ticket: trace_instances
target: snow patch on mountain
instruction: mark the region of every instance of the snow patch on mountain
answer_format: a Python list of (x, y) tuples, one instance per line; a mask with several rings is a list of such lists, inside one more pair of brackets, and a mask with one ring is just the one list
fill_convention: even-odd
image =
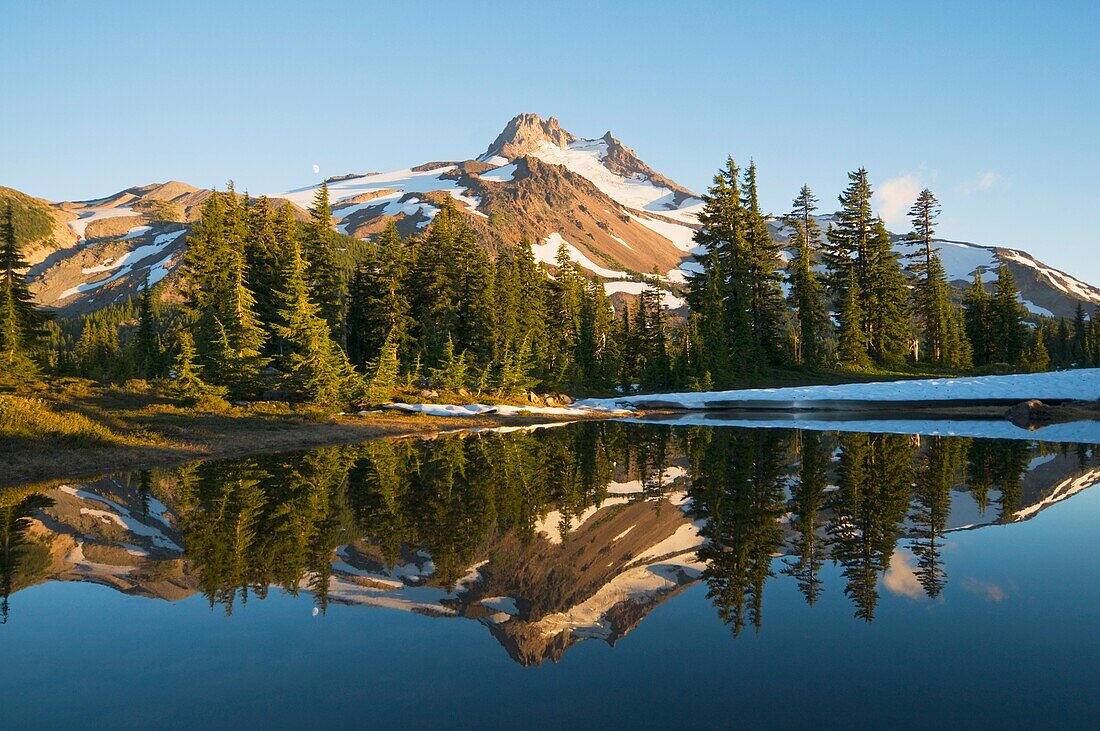
[[(605, 290), (608, 295), (619, 293), (625, 294), (638, 295), (649, 286), (644, 282), (634, 281), (608, 281), (604, 283)], [(685, 300), (670, 292), (662, 291), (662, 300), (665, 305), (671, 309), (675, 309), (686, 306)]]
[(81, 240), (85, 240), (87, 227), (95, 221), (111, 218), (140, 215), (128, 207), (118, 207), (116, 208), (96, 208), (79, 211), (77, 219), (68, 222), (68, 226)]
[[(472, 213), (487, 217), (478, 210), (481, 201), (468, 194), (468, 190), (456, 180), (446, 176), (456, 170), (456, 165), (443, 165), (429, 170), (415, 171), (410, 168), (395, 171), (357, 176), (330, 181), (328, 185), (334, 218), (342, 219), (357, 211), (384, 205), (383, 215), (393, 216), (402, 213), (409, 215), (419, 212), (431, 219), (438, 213), (438, 208), (417, 198), (411, 198), (407, 201), (400, 200), (407, 194), (422, 194), (439, 191), (445, 191)], [(269, 194), (269, 197), (287, 200), (303, 208), (310, 208), (320, 184), (316, 184), (286, 192)], [(394, 191), (388, 194), (363, 202), (350, 201), (355, 197), (375, 191)]]
[(611, 270), (594, 263), (581, 251), (562, 237), (560, 233), (554, 232), (547, 237), (546, 243), (532, 245), (532, 251), (536, 260), (551, 266), (556, 266), (557, 253), (560, 246), (564, 244), (571, 260), (576, 264), (589, 271), (602, 277), (613, 279), (622, 279), (630, 276), (628, 272)]
[(678, 205), (675, 201), (676, 193), (667, 187), (656, 185), (647, 176), (639, 174), (629, 177), (616, 174), (606, 167), (602, 161), (608, 156), (608, 142), (603, 139), (579, 139), (563, 147), (545, 140), (529, 154), (549, 164), (560, 165), (587, 179), (610, 198), (628, 208), (651, 211), (681, 220), (685, 223), (694, 223), (703, 205), (701, 199), (691, 198)]

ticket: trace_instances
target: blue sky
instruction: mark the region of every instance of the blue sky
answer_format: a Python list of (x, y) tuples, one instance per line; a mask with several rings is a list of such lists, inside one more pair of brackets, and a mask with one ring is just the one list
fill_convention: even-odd
[(558, 117), (567, 129), (586, 137), (610, 130), (654, 168), (700, 191), (727, 154), (758, 164), (764, 204), (771, 212), (784, 212), (802, 182), (810, 185), (830, 210), (851, 169), (866, 165), (880, 194), (877, 203), (895, 229), (904, 229), (904, 211), (920, 186), (929, 185), (944, 203), (940, 231), (946, 237), (1025, 248), (1049, 263), (1100, 285), (1094, 177), (1100, 163), (1096, 133), (1100, 107), (1100, 2), (973, 2), (961, 3), (841, 2), (629, 2), (209, 3), (194, 0), (184, 3), (6, 3), (0, 64), (0, 183), (51, 199), (94, 198), (137, 184), (174, 179), (209, 187), (229, 180), (256, 194), (312, 183), (314, 163), (324, 175), (399, 168), (428, 161), (479, 155), (512, 115), (525, 110)]

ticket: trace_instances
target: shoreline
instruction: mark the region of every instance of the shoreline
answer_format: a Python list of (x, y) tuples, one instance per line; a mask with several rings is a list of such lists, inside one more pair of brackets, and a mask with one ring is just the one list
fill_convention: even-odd
[[(503, 427), (528, 427), (584, 421), (624, 419), (623, 413), (579, 410), (575, 413), (485, 414), (444, 416), (393, 411), (363, 417), (346, 415), (333, 416), (321, 421), (279, 418), (238, 418), (209, 420), (198, 414), (161, 431), (162, 442), (81, 447), (44, 446), (0, 452), (0, 490), (36, 484), (49, 485), (116, 472), (176, 466), (199, 460), (225, 459), (346, 445), (383, 438), (430, 438), (446, 433)], [(900, 422), (912, 419), (985, 421), (1015, 423), (1003, 404), (990, 402), (957, 403), (941, 402), (907, 403), (900, 408), (861, 409), (839, 401), (824, 409), (788, 409), (760, 404), (747, 408), (641, 408), (625, 419), (660, 423), (662, 416), (715, 418), (718, 426), (722, 415), (738, 417), (744, 422), (788, 419), (792, 429), (809, 422), (879, 420)], [(1044, 405), (1043, 420), (1019, 427), (1028, 428), (1081, 421), (1100, 420), (1100, 402), (1071, 402)]]
[(92, 447), (53, 447), (0, 453), (0, 491), (35, 484), (47, 485), (119, 472), (182, 465), (192, 461), (226, 459), (345, 445), (385, 438), (429, 438), (450, 432), (501, 427), (524, 427), (614, 418), (615, 414), (581, 413), (574, 415), (495, 415), (451, 417), (401, 414), (390, 413), (363, 417), (335, 416), (323, 422), (302, 421), (298, 422), (276, 421), (256, 424), (228, 423), (222, 428), (196, 430), (190, 437), (158, 444), (116, 445)]

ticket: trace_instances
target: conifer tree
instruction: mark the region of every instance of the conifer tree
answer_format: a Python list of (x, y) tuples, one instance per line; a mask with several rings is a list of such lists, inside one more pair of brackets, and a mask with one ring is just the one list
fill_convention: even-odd
[(753, 349), (772, 365), (781, 364), (788, 360), (786, 322), (786, 312), (781, 285), (782, 281), (780, 247), (772, 238), (768, 230), (766, 220), (760, 208), (755, 163), (751, 161), (744, 180), (744, 197), (742, 203), (744, 211), (746, 233), (745, 237), (744, 268), (748, 281), (748, 308), (752, 324)]
[(813, 269), (815, 257), (821, 243), (821, 232), (814, 215), (817, 209), (817, 200), (808, 186), (804, 185), (792, 204), (792, 210), (784, 222), (793, 231), (791, 238), (794, 255), (788, 263), (787, 273), (790, 290), (788, 301), (795, 311), (798, 326), (795, 341), (795, 362), (814, 367), (820, 366), (824, 359), (824, 341), (829, 327), (828, 314), (825, 304), (823, 286), (818, 275)]
[(972, 358), (975, 366), (988, 365), (991, 361), (992, 355), (991, 340), (992, 334), (991, 311), (990, 299), (983, 282), (980, 269), (976, 269), (973, 274), (973, 283), (966, 293), (964, 301), (964, 308), (965, 330), (972, 349)]
[(469, 383), (469, 367), (465, 350), (457, 353), (453, 337), (449, 336), (444, 348), (443, 356), (438, 367), (431, 370), (433, 385), (445, 391), (456, 392), (466, 387)]
[(1002, 263), (998, 268), (998, 277), (990, 303), (990, 348), (993, 361), (1015, 365), (1020, 363), (1022, 354), (1027, 342), (1027, 331), (1024, 321), (1024, 306), (1020, 304), (1018, 290), (1013, 276), (1007, 265)]
[[(872, 230), (872, 237), (869, 244), (866, 285), (861, 285), (863, 315), (871, 354), (878, 363), (899, 363), (904, 359), (911, 342), (911, 327), (906, 306), (908, 296), (907, 283), (897, 255), (894, 251), (884, 221), (877, 217)], [(866, 291), (863, 286), (871, 288)]]
[(397, 383), (400, 367), (398, 355), (399, 341), (399, 335), (395, 327), (388, 335), (381, 348), (377, 359), (373, 366), (366, 393), (366, 400), (372, 404), (380, 404), (389, 400)]
[(222, 395), (223, 390), (208, 384), (202, 379), (202, 367), (197, 360), (197, 352), (193, 337), (189, 331), (184, 330), (180, 333), (179, 342), (179, 351), (173, 365), (173, 372), (174, 376), (170, 390), (179, 397), (193, 401), (197, 401), (205, 397)]
[(146, 279), (140, 296), (139, 325), (135, 344), (137, 365), (143, 377), (152, 378), (159, 374), (161, 366), (161, 353), (154, 313), (154, 307), (152, 291)]
[(1022, 363), (1029, 372), (1044, 372), (1050, 370), (1051, 360), (1046, 344), (1046, 337), (1044, 325), (1040, 324), (1036, 331), (1034, 340), (1025, 351), (1022, 358)]
[(392, 220), (383, 231), (366, 259), (357, 267), (350, 286), (348, 320), (348, 345), (349, 355), (354, 363), (364, 364), (377, 358), (385, 342), (392, 337), (397, 345), (399, 357), (406, 346), (414, 323), (410, 313), (411, 307), (406, 289), (406, 281), (410, 252), (398, 233)]
[(747, 273), (748, 228), (739, 190), (739, 169), (729, 157), (725, 166), (715, 176), (712, 185), (703, 197), (704, 207), (698, 218), (702, 226), (693, 237), (702, 251), (694, 256), (697, 269), (689, 278), (687, 297), (693, 311), (699, 314), (699, 330), (705, 350), (701, 355), (702, 362), (719, 385), (728, 384), (733, 378), (756, 372), (762, 359), (754, 346), (753, 322), (749, 314), (749, 280)]
[(333, 339), (328, 322), (321, 317), (320, 308), (313, 300), (307, 278), (308, 270), (300, 247), (292, 240), (284, 273), (279, 325), (277, 331), (285, 341), (287, 353), (284, 359), (289, 384), (300, 397), (321, 406), (341, 406), (355, 398), (360, 389), (360, 381), (342, 349)]
[(1083, 368), (1091, 365), (1091, 343), (1089, 337), (1089, 329), (1082, 303), (1078, 300), (1074, 318), (1071, 351), (1071, 361), (1072, 367)]
[(13, 205), (10, 198), (4, 206), (0, 219), (0, 386), (10, 386), (36, 379), (39, 371), (32, 357), (34, 342), (42, 334), (42, 326), (47, 317), (36, 308), (25, 278), (27, 263), (23, 260), (17, 240), (13, 218)]
[(843, 290), (844, 296), (838, 314), (839, 326), (837, 356), (840, 365), (850, 368), (859, 369), (867, 367), (870, 362), (868, 355), (868, 340), (863, 326), (864, 317), (861, 305), (862, 296), (854, 268), (848, 271), (849, 281)]
[(311, 219), (303, 248), (303, 255), (307, 261), (311, 297), (318, 307), (320, 316), (327, 322), (334, 338), (339, 342), (344, 342), (343, 322), (344, 314), (343, 296), (344, 282), (337, 259), (332, 225), (328, 186), (325, 180), (315, 195), (313, 204), (309, 210)]
[(953, 316), (946, 274), (937, 249), (934, 245), (935, 221), (940, 213), (940, 206), (933, 193), (927, 188), (922, 190), (909, 212), (913, 229), (907, 237), (908, 244), (915, 249), (906, 256), (910, 261), (908, 269), (914, 278), (913, 297), (914, 311), (921, 329), (922, 337), (922, 359), (943, 366), (951, 366), (960, 359), (953, 349), (960, 346), (953, 332)]

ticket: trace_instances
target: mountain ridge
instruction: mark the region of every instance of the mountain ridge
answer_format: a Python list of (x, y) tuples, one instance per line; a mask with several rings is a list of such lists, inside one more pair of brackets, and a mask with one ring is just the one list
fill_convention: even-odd
[[(574, 262), (603, 281), (612, 299), (640, 293), (644, 275), (655, 269), (661, 275), (669, 307), (682, 307), (681, 290), (693, 268), (691, 254), (701, 199), (697, 194), (649, 167), (637, 154), (608, 131), (602, 137), (582, 138), (563, 128), (558, 120), (527, 112), (515, 116), (477, 158), (422, 163), (402, 170), (378, 173), (354, 173), (328, 177), (334, 224), (342, 234), (369, 239), (394, 220), (403, 236), (419, 234), (430, 224), (445, 198), (451, 197), (485, 247), (494, 254), (514, 245), (524, 236), (532, 240), (536, 257), (553, 269), (559, 245), (565, 244)], [(181, 259), (190, 225), (196, 220), (210, 191), (172, 180), (135, 186), (99, 199), (39, 203), (54, 221), (50, 236), (31, 245), (31, 280), (39, 303), (70, 315), (90, 311), (135, 294), (145, 280), (170, 278)], [(1026, 251), (941, 239), (946, 270), (954, 285), (963, 287), (976, 267), (986, 272), (1007, 263), (1019, 282), (1023, 301), (1033, 315), (1072, 316), (1078, 302), (1100, 306), (1100, 289), (1047, 265)], [(320, 182), (291, 190), (267, 193), (272, 202), (291, 201), (298, 217), (304, 217)], [(777, 219), (769, 225), (773, 238), (785, 244), (788, 236)], [(183, 229), (184, 233), (169, 240), (163, 237)]]

